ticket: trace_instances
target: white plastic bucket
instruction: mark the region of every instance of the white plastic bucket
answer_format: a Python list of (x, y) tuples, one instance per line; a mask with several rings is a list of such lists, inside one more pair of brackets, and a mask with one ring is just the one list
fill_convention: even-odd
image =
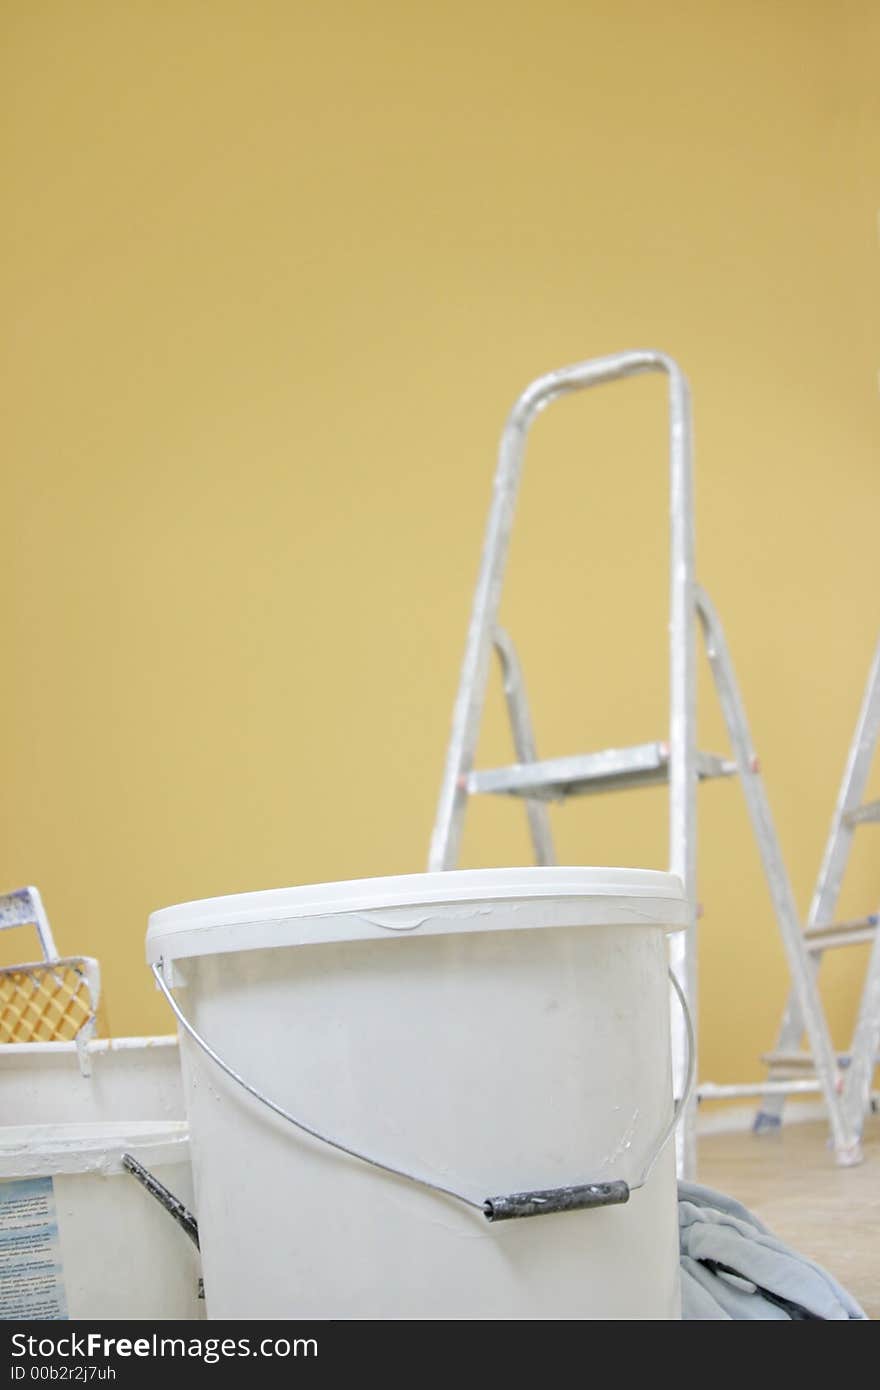
[(153, 914), (146, 953), (193, 1029), (238, 1076), (315, 1130), (363, 1154), (465, 1196), (459, 1201), (340, 1153), (271, 1112), (184, 1035), (181, 1054), (190, 1130), (209, 1318), (665, 1319), (679, 1316), (677, 1215), (673, 1147), (668, 1144), (645, 1185), (624, 1205), (490, 1223), (482, 1212), (485, 1199), (504, 1194), (611, 1182), (635, 1184), (670, 1124), (671, 1098), (666, 932), (686, 924), (681, 884), (667, 874), (639, 870), (533, 868), (451, 872), (270, 891), (188, 904)]
[(84, 1123), (6, 1126), (0, 1132), (0, 1316), (4, 1319), (194, 1319), (205, 1316), (199, 1296), (200, 1267), (197, 1249), (169, 1214), (122, 1168), (122, 1155), (129, 1152), (186, 1204), (192, 1203), (187, 1127), (181, 1120)]

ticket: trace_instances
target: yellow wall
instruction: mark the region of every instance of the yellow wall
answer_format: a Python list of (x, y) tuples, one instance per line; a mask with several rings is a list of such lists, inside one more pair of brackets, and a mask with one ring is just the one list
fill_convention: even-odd
[[(63, 949), (101, 957), (113, 1032), (164, 1030), (170, 1021), (141, 964), (147, 911), (179, 900), (267, 886), (420, 869), (426, 851), (500, 425), (513, 395), (537, 372), (630, 345), (664, 347), (690, 374), (696, 407), (699, 569), (725, 620), (800, 902), (807, 901), (880, 615), (876, 579), (878, 518), (878, 12), (871, 0), (728, 4), (511, 0), (330, 2), (8, 0), (3, 9), (3, 252), (7, 445), (2, 484), (3, 818), (0, 884), (39, 883)], [(665, 706), (666, 493), (662, 383), (646, 380), (560, 406), (539, 424), (530, 456), (505, 611), (528, 666), (542, 749), (547, 755), (660, 736)], [(782, 961), (738, 787), (713, 783), (702, 792), (702, 1074), (722, 1081), (756, 1074), (756, 1053), (771, 1041), (785, 986)], [(556, 812), (564, 861), (664, 865), (664, 797), (656, 790)], [(466, 863), (517, 862), (528, 855), (517, 807), (478, 805), (468, 832)], [(845, 1024), (862, 958), (852, 951), (832, 965), (836, 1024)], [(865, 849), (852, 876), (852, 907), (877, 899), (880, 876)], [(507, 754), (496, 692), (485, 758)], [(705, 744), (719, 745), (719, 721), (705, 699)]]

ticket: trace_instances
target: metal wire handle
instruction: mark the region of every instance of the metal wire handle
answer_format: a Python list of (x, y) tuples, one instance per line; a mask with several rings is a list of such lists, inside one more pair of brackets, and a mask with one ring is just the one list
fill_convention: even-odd
[(449, 1197), (479, 1211), (491, 1222), (563, 1211), (626, 1203), (631, 1192), (645, 1186), (659, 1158), (671, 1138), (688, 1103), (693, 1088), (695, 1051), (693, 1023), (684, 993), (673, 971), (668, 973), (682, 1011), (687, 1035), (687, 1071), (684, 1091), (642, 1170), (638, 1181), (631, 1185), (620, 1179), (544, 1190), (523, 1192), (476, 1200), (461, 1192), (372, 1156), (320, 1131), (292, 1114), (245, 1079), (218, 1054), (198, 1032), (179, 1006), (163, 976), (163, 963), (161, 959), (150, 967), (155, 980), (181, 1027), (197, 1046), (232, 1080), (256, 1100), (293, 1126), (325, 1145), (376, 1168)]

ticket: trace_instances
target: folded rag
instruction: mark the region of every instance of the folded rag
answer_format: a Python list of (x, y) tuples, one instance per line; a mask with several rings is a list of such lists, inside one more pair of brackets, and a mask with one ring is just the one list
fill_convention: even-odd
[(683, 1320), (866, 1320), (867, 1315), (845, 1289), (821, 1266), (793, 1251), (771, 1234), (758, 1218), (734, 1199), (704, 1186), (679, 1182), (679, 1217)]

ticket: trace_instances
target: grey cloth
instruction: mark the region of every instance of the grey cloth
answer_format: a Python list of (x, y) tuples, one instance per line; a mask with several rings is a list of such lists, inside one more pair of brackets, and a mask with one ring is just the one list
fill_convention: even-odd
[(866, 1320), (866, 1313), (822, 1266), (794, 1252), (770, 1233), (760, 1220), (733, 1198), (696, 1184), (680, 1182), (678, 1191), (683, 1320)]

